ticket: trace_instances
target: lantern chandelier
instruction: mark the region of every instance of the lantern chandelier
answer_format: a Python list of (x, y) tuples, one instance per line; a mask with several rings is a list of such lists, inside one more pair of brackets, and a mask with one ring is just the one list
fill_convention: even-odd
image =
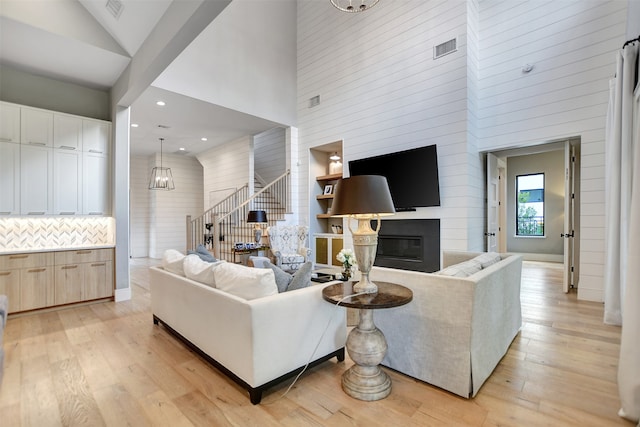
[(333, 6), (342, 11), (351, 13), (355, 13), (364, 11), (369, 9), (378, 3), (379, 0), (330, 0)]
[(164, 190), (169, 191), (175, 189), (175, 187), (171, 169), (167, 167), (163, 167), (163, 151), (162, 147), (164, 138), (159, 138), (161, 147), (160, 158), (160, 167), (154, 167), (152, 170), (148, 188), (151, 190)]

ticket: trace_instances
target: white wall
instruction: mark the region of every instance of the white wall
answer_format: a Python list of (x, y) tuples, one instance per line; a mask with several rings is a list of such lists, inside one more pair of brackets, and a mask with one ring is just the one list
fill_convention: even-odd
[[(489, 151), (501, 148), (527, 146), (574, 136), (581, 137), (581, 219), (580, 282), (577, 296), (582, 299), (602, 301), (604, 254), (604, 137), (608, 92), (608, 82), (614, 72), (615, 52), (624, 44), (627, 19), (627, 3), (622, 1), (581, 0), (553, 1), (511, 1), (485, 0), (480, 3), (480, 53), (478, 126), (479, 150)], [(522, 73), (521, 68), (528, 63), (535, 66), (531, 73)]]
[(2, 65), (0, 69), (0, 100), (40, 108), (82, 116), (111, 121), (110, 102), (110, 95), (108, 91), (89, 88), (75, 84), (39, 76)]
[(627, 28), (626, 35), (627, 39), (634, 39), (640, 36), (640, 1), (636, 0), (628, 0), (628, 7)]
[[(469, 130), (468, 95), (467, 32), (467, 1), (436, 1), (411, 0), (399, 2), (381, 2), (364, 14), (350, 14), (339, 12), (328, 2), (299, 2), (298, 7), (298, 107), (300, 172), (302, 200), (308, 200), (309, 148), (343, 139), (344, 164), (350, 160), (429, 145), (437, 144), (442, 207), (420, 208), (415, 212), (398, 214), (393, 219), (416, 218), (441, 218), (441, 246), (443, 250), (483, 250), (483, 203), (480, 156), (470, 141), (476, 131)], [(458, 51), (433, 61), (433, 47), (458, 35)], [(309, 99), (320, 94), (320, 105), (308, 109)], [(301, 216), (309, 218), (308, 206), (301, 206)]]
[(285, 140), (286, 136), (286, 132), (285, 128), (277, 127), (254, 136), (254, 168), (256, 173), (264, 179), (266, 183), (270, 183), (284, 173), (286, 169)]
[(150, 202), (150, 190), (148, 190), (148, 184), (152, 166), (150, 166), (151, 160), (148, 156), (131, 156), (130, 161), (130, 254), (133, 258), (149, 256), (149, 231), (151, 219)]
[(252, 138), (247, 136), (219, 146), (205, 152), (196, 157), (202, 166), (203, 170), (203, 192), (200, 196), (204, 195), (203, 205), (206, 209), (210, 208), (210, 201), (211, 193), (223, 190), (232, 191), (252, 182), (253, 171), (252, 167), (253, 147)]
[[(564, 151), (551, 151), (548, 152), (523, 156), (513, 156), (507, 158), (507, 229), (505, 230), (507, 238), (507, 252), (512, 252), (533, 254), (558, 255), (561, 261), (564, 250), (564, 239), (560, 236), (564, 231)], [(516, 176), (521, 175), (535, 174), (536, 173), (544, 173), (544, 212), (538, 213), (544, 216), (545, 237), (515, 237), (516, 223)]]
[(155, 86), (286, 125), (294, 125), (296, 121), (295, 94), (296, 68), (295, 58), (296, 46), (295, 20), (296, 16), (296, 0), (272, 0), (268, 1), (246, 0), (234, 0), (178, 57), (154, 82)]
[[(149, 211), (150, 217), (149, 226), (149, 258), (161, 258), (166, 249), (175, 249), (186, 252), (186, 215), (198, 216), (204, 211), (202, 200), (203, 188), (203, 171), (201, 166), (195, 158), (182, 156), (164, 154), (163, 159), (163, 166), (171, 168), (175, 184), (175, 190), (170, 191), (158, 190), (148, 190), (148, 180), (144, 184), (144, 188), (149, 194)], [(150, 176), (152, 166), (159, 166), (160, 160), (160, 154), (150, 157), (150, 164), (146, 171)]]

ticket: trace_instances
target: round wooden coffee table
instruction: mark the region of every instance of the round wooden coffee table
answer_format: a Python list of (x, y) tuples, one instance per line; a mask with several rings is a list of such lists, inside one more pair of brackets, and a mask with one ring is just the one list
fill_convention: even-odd
[[(379, 365), (383, 360), (387, 350), (387, 344), (384, 335), (375, 325), (373, 319), (373, 309), (379, 309), (397, 307), (409, 303), (413, 297), (412, 290), (400, 285), (386, 282), (376, 282), (379, 291), (374, 294), (356, 295), (343, 300), (340, 305), (346, 307), (359, 309), (360, 318), (359, 323), (349, 334), (346, 344), (347, 351), (355, 364), (342, 374), (342, 388), (349, 395), (355, 398), (366, 401), (373, 401), (385, 398), (391, 391), (391, 380)], [(353, 294), (352, 287), (355, 282), (345, 282), (328, 286), (323, 289), (323, 299), (334, 304)]]

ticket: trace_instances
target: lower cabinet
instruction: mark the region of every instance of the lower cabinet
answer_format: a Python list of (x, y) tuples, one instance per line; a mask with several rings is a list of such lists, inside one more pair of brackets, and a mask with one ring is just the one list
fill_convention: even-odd
[(114, 287), (113, 264), (113, 249), (93, 249), (89, 250), (79, 250), (7, 255), (0, 256), (0, 294), (7, 294), (9, 301), (9, 313), (31, 310), (46, 307), (112, 297)]
[(315, 234), (315, 263), (318, 264), (330, 266), (337, 266), (341, 267), (342, 265), (336, 258), (337, 254), (343, 249), (343, 238), (341, 234), (330, 234)]

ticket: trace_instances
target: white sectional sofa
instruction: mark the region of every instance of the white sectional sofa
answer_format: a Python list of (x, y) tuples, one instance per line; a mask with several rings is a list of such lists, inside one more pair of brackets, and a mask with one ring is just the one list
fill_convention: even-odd
[(340, 362), (344, 360), (344, 347), (346, 339), (346, 316), (344, 307), (335, 307), (323, 300), (322, 289), (333, 282), (247, 300), (218, 289), (165, 270), (161, 267), (150, 267), (151, 301), (154, 323), (161, 323), (212, 364), (240, 385), (248, 390), (252, 404), (259, 404), (264, 390), (285, 379), (294, 376), (312, 359), (312, 366), (336, 356)]
[[(374, 322), (387, 338), (388, 350), (383, 365), (466, 398), (474, 396), (505, 354), (521, 326), (520, 286), (521, 282), (522, 259), (521, 255), (499, 254), (500, 261), (466, 277), (456, 277), (377, 267), (372, 268), (371, 280), (397, 283), (410, 288), (413, 292), (413, 301), (405, 306), (375, 311)], [(443, 264), (445, 268), (474, 258), (480, 253), (454, 252), (443, 252)]]

